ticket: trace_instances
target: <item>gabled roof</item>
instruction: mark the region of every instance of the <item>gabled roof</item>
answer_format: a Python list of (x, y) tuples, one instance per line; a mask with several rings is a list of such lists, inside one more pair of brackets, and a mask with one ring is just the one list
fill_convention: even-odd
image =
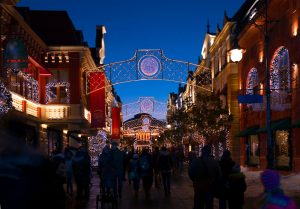
[(51, 11), (31, 10), (27, 7), (18, 7), (16, 8), (23, 17), (25, 21), (40, 37), (47, 45), (52, 46), (79, 46), (84, 45), (82, 31), (76, 30), (67, 12), (65, 11)]

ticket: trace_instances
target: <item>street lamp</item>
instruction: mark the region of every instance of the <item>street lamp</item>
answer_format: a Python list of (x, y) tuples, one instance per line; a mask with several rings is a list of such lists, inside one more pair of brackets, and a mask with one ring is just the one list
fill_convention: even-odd
[[(270, 77), (269, 56), (269, 36), (268, 25), (269, 21), (268, 14), (268, 0), (264, 0), (265, 4), (265, 9), (264, 13), (265, 17), (265, 24), (264, 29), (260, 28), (259, 28), (262, 33), (263, 33), (264, 37), (264, 53), (266, 76), (266, 85), (265, 89), (266, 99), (266, 108), (267, 128), (267, 154), (268, 168), (270, 169), (274, 169), (275, 165), (274, 150), (274, 141), (272, 137), (271, 122), (271, 114), (270, 85)], [(242, 53), (238, 50), (242, 50), (238, 45), (236, 39), (233, 47), (230, 51), (231, 60), (234, 62), (239, 62), (242, 58)], [(259, 26), (254, 23), (258, 28)]]

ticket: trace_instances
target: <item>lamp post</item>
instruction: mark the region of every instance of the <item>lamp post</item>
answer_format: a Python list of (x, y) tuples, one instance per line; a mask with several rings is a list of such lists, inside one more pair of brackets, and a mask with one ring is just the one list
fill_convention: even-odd
[[(264, 37), (264, 51), (265, 67), (266, 73), (265, 88), (266, 102), (266, 106), (267, 138), (267, 159), (268, 165), (267, 165), (269, 169), (274, 169), (275, 165), (274, 150), (274, 141), (272, 137), (271, 120), (271, 102), (270, 93), (271, 95), (270, 86), (270, 76), (269, 55), (269, 36), (268, 25), (269, 21), (268, 14), (268, 0), (264, 0), (265, 6), (264, 17), (265, 15), (265, 25), (264, 29), (259, 28), (262, 33), (263, 33)], [(234, 45), (230, 52), (229, 51), (231, 59), (234, 62), (239, 62), (242, 58), (243, 51), (240, 50), (242, 50), (238, 45), (237, 40), (234, 40)]]

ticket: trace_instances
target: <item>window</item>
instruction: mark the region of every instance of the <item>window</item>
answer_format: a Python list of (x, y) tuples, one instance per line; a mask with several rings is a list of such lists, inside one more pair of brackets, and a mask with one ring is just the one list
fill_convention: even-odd
[(279, 167), (289, 167), (290, 165), (291, 160), (290, 157), (290, 151), (289, 132), (284, 130), (277, 130), (275, 133), (275, 146), (276, 166)]
[(274, 55), (271, 61), (270, 68), (270, 83), (271, 91), (275, 91), (277, 92), (284, 91), (289, 91), (290, 89), (290, 73), (289, 58), (289, 54), (288, 50), (284, 47), (279, 47), (274, 54)]
[(258, 94), (259, 92), (259, 86), (258, 77), (258, 73), (256, 68), (252, 68), (249, 72), (247, 77), (246, 84), (246, 94), (251, 94), (249, 95)]
[(248, 165), (255, 166), (259, 165), (259, 140), (258, 135), (250, 135), (248, 138), (248, 142), (246, 146), (247, 146), (247, 155)]
[(69, 76), (69, 72), (66, 70), (51, 70), (51, 71), (53, 75), (49, 81), (46, 86), (46, 102), (47, 104), (62, 103), (69, 103), (70, 101), (70, 91)]

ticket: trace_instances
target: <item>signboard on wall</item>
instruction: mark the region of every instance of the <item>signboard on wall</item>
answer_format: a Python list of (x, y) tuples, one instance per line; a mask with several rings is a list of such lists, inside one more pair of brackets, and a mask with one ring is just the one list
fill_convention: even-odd
[(119, 140), (120, 138), (120, 108), (116, 107), (113, 107), (112, 110), (112, 140), (115, 141)]
[(249, 95), (245, 94), (247, 95), (238, 95), (238, 103), (243, 104), (248, 104), (259, 103), (263, 103), (263, 96), (258, 94)]

